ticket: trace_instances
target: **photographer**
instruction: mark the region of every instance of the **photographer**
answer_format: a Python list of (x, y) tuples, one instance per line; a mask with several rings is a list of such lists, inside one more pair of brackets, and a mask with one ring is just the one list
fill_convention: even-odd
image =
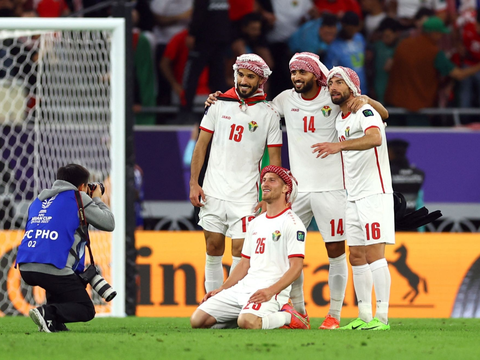
[(41, 331), (54, 332), (68, 330), (64, 323), (89, 321), (95, 317), (94, 306), (86, 290), (86, 283), (79, 275), (83, 274), (87, 240), (86, 226), (82, 226), (81, 210), (83, 206), (86, 222), (99, 230), (113, 231), (115, 224), (112, 212), (101, 200), (102, 188), (99, 184), (89, 186), (88, 182), (90, 174), (88, 170), (78, 164), (70, 164), (58, 169), (57, 178), (51, 189), (43, 190), (29, 207), (27, 224), (24, 237), (18, 249), (17, 260), (22, 278), (28, 285), (41, 287), (46, 290), (47, 304), (30, 310), (29, 315)]

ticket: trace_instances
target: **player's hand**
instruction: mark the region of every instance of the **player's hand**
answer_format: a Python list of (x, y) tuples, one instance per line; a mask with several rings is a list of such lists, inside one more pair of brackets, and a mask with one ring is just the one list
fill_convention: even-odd
[(219, 288), (219, 289), (214, 290), (207, 293), (202, 300), (201, 303), (205, 302), (207, 299), (215, 295), (223, 290), (224, 289)]
[(205, 205), (199, 200), (201, 199), (204, 203), (205, 201), (205, 195), (203, 189), (197, 184), (193, 185), (190, 185), (190, 193), (189, 198), (192, 204), (193, 205), (197, 207), (202, 207)]
[(270, 299), (276, 294), (272, 292), (267, 288), (264, 289), (261, 289), (256, 291), (249, 299), (250, 304), (251, 303), (262, 303), (270, 300)]
[(222, 91), (217, 91), (214, 93), (210, 93), (208, 97), (204, 104), (205, 104), (205, 107), (207, 107), (213, 104), (217, 101), (217, 97), (224, 93), (220, 92)]
[[(255, 213), (257, 217), (258, 216), (265, 212), (266, 212), (266, 202), (262, 200), (263, 201), (258, 202), (254, 210), (254, 215)], [(260, 210), (262, 211), (259, 212), (259, 210)], [(258, 212), (258, 215), (257, 213)]]
[(354, 97), (347, 101), (347, 108), (350, 112), (355, 113), (363, 106), (367, 104), (369, 99), (368, 96), (364, 95), (360, 95), (355, 97)]
[(319, 157), (324, 158), (331, 154), (335, 154), (341, 151), (340, 143), (318, 143), (311, 146), (314, 150), (311, 152), (314, 153), (318, 152), (317, 157), (316, 155), (317, 159)]

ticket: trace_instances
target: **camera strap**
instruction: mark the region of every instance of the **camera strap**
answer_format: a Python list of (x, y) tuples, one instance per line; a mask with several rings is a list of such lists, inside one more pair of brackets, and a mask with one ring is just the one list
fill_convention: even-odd
[[(86, 243), (87, 248), (89, 252), (90, 260), (91, 265), (95, 265), (92, 252), (90, 245), (90, 241), (88, 229), (88, 224), (86, 220), (83, 203), (80, 192), (76, 189), (75, 194), (76, 201), (79, 211), (79, 216), (80, 222), (79, 233), (81, 237)], [(78, 261), (78, 255), (71, 249), (70, 251), (75, 257)]]

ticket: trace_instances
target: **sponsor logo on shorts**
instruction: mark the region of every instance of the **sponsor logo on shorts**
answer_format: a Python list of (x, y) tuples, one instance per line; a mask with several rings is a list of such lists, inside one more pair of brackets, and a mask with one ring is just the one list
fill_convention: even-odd
[(305, 241), (305, 232), (303, 231), (297, 231), (297, 240), (299, 241), (303, 241), (301, 242)]
[(276, 231), (272, 233), (272, 240), (276, 242), (277, 241), (280, 239), (281, 235), (280, 231), (278, 230), (276, 230)]

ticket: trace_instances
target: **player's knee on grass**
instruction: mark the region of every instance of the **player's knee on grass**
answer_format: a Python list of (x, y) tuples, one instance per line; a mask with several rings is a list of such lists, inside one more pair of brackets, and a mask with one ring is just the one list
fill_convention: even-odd
[(197, 309), (192, 315), (190, 319), (191, 327), (194, 328), (208, 328), (214, 325), (216, 322), (215, 318), (213, 317), (201, 310)]
[(262, 320), (261, 318), (251, 314), (243, 314), (239, 316), (238, 321), (238, 326), (243, 329), (261, 329), (262, 327)]

